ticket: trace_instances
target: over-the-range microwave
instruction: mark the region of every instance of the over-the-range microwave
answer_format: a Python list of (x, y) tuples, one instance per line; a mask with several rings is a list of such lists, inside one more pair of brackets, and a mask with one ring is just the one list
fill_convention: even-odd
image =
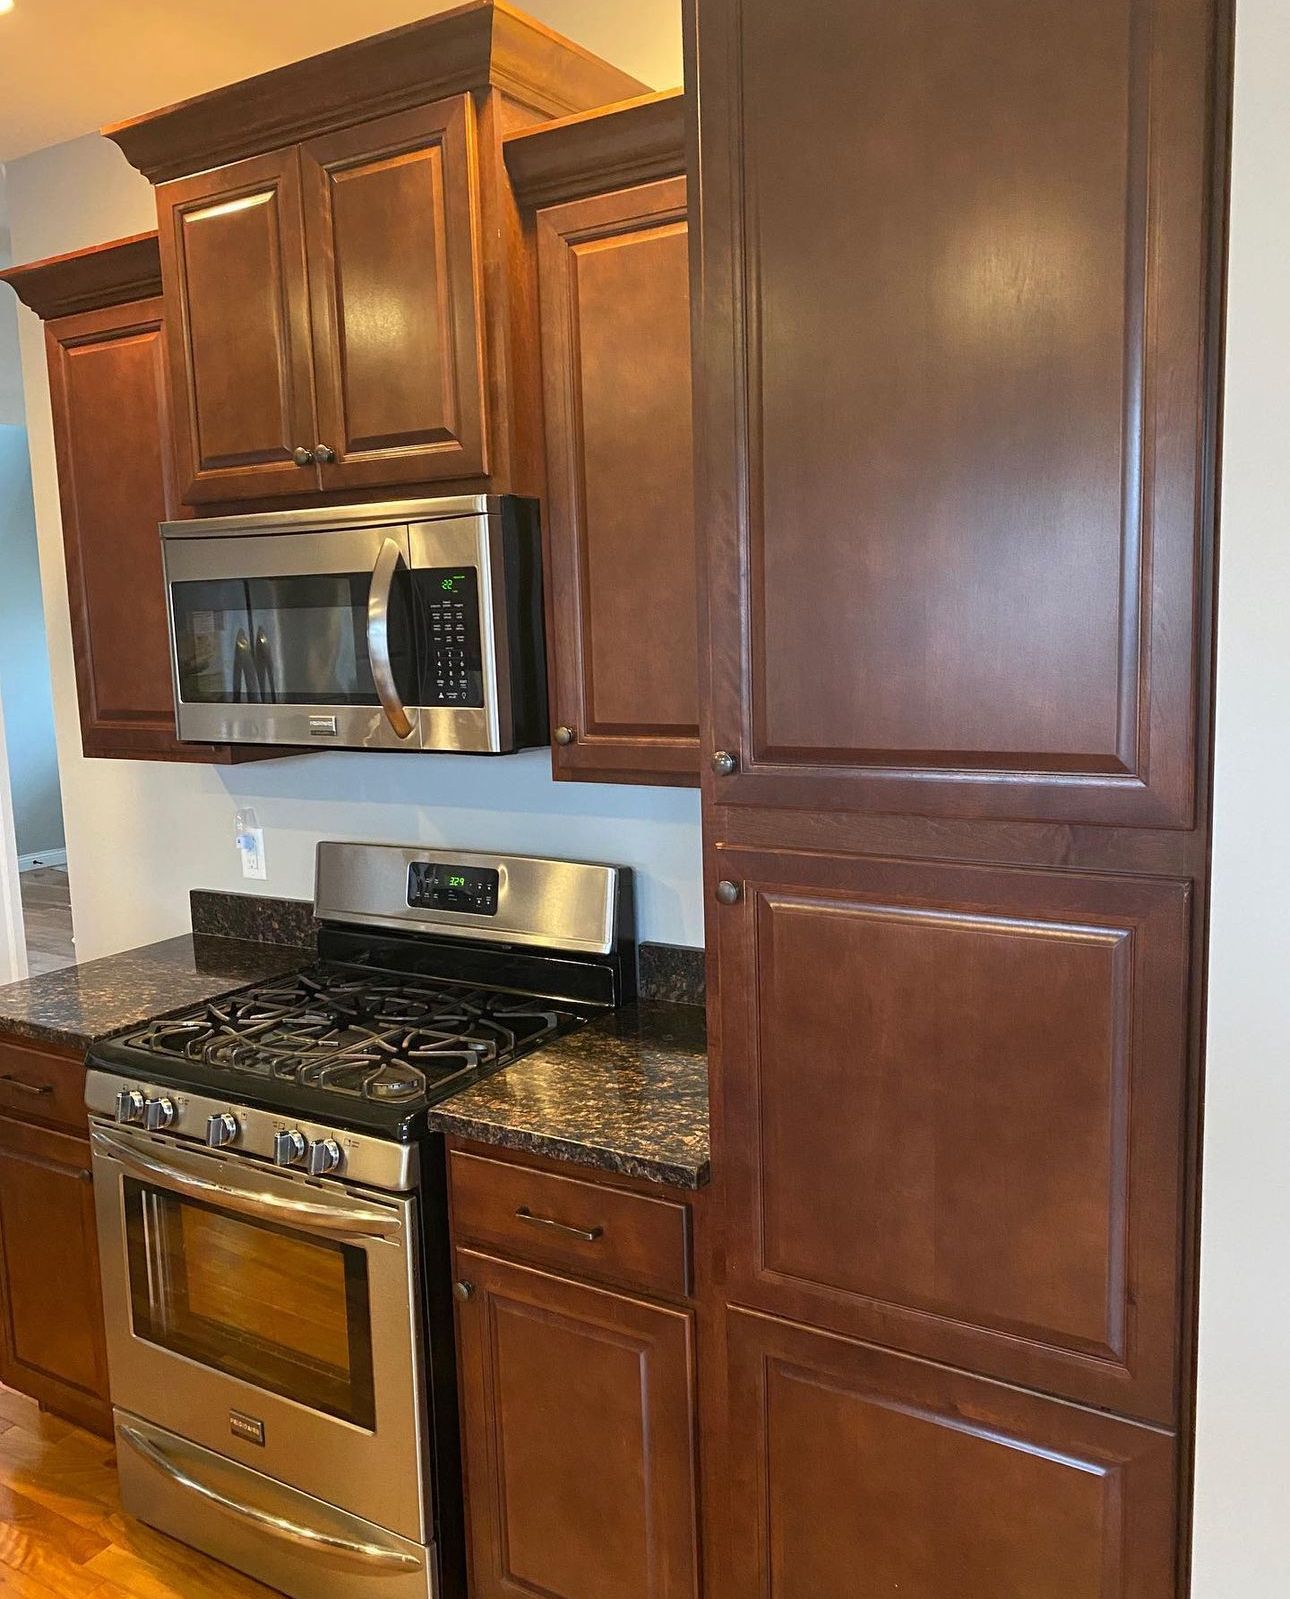
[(161, 525), (178, 732), (185, 741), (498, 753), (545, 743), (548, 735), (539, 528), (535, 501), (483, 495), (287, 511), (173, 522)]

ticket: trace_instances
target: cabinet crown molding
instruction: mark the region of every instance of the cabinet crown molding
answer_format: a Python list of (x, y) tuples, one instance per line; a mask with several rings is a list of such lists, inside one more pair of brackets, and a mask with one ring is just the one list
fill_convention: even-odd
[(10, 284), (23, 303), (45, 321), (158, 296), (161, 292), (161, 275), (157, 232), (149, 232), (1, 271), (0, 279)]
[(304, 59), (146, 115), (103, 128), (102, 132), (154, 183), (189, 175), (459, 93), (496, 89), (541, 117), (559, 117), (640, 93), (648, 86), (499, 0), (474, 0), (456, 9)]
[(539, 208), (685, 173), (685, 92), (678, 88), (638, 97), (534, 126), (509, 135), (503, 145), (506, 164), (518, 202), (525, 208)]

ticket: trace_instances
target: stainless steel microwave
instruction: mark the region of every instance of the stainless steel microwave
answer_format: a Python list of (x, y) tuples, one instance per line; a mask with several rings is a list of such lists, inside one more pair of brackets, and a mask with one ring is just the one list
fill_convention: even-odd
[(184, 741), (500, 753), (547, 742), (547, 708), (537, 503), (513, 497), (472, 497), (338, 506), (166, 523), (161, 526), (178, 733)]

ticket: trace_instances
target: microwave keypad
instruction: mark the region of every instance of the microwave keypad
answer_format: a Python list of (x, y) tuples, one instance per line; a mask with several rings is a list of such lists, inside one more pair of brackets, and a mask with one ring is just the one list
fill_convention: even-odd
[(428, 706), (473, 707), (483, 706), (482, 656), (477, 569), (472, 567), (432, 569), (421, 575), (427, 635), (427, 670), (423, 703)]

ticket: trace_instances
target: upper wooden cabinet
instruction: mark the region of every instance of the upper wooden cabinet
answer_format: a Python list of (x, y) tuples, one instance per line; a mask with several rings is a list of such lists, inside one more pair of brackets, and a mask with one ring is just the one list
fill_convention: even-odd
[(157, 187), (165, 303), (175, 333), (171, 359), (177, 418), (175, 453), (182, 500), (207, 505), (420, 484), (541, 493), (540, 403), (528, 264), (501, 158), (505, 132), (639, 91), (638, 82), (492, 0), (471, 5), (282, 69), (107, 131)]
[(695, 521), (693, 495), (687, 216), (681, 96), (678, 91), (524, 132), (507, 141), (506, 158), (522, 208), (535, 216), (540, 292), (547, 493), (545, 509), (555, 770), (557, 777), (694, 783), (698, 772), (698, 694)]
[(702, 237), (699, 367), (703, 464), (698, 507), (707, 547), (712, 745), (738, 764), (713, 782), (718, 803), (1187, 827), (1193, 822), (1198, 676), (1194, 620), (1201, 606), (1216, 345), (1209, 337), (1215, 228), (1213, 36), (1221, 9), (1207, 0), (1046, 0), (1007, 6), (706, 0), (696, 9)]
[(263, 757), (266, 751), (186, 744), (177, 741), (159, 523), (181, 515), (171, 463), (165, 316), (160, 291), (157, 237), (151, 234), (3, 273), (24, 303), (44, 317), (82, 743), (86, 756), (218, 762)]

